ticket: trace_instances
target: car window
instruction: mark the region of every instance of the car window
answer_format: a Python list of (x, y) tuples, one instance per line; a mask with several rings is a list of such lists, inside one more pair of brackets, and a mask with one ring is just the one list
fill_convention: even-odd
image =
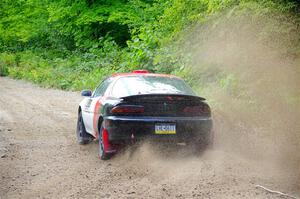
[(157, 76), (128, 76), (126, 77), (122, 77), (117, 80), (112, 90), (112, 96), (118, 98), (131, 95), (146, 94), (164, 93), (167, 94), (178, 94), (195, 95), (191, 88), (182, 80), (178, 78), (173, 77)]
[(96, 97), (104, 95), (105, 92), (112, 81), (112, 78), (108, 78), (106, 79), (96, 88), (94, 92), (93, 97)]

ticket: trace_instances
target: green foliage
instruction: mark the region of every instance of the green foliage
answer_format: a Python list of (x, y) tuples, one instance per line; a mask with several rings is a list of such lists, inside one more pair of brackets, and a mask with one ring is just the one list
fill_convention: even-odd
[(8, 69), (9, 68), (4, 65), (5, 64), (0, 63), (0, 76), (7, 76), (9, 74)]
[[(190, 53), (197, 47), (191, 43), (187, 49), (182, 47), (187, 37), (192, 37), (191, 32), (195, 27), (204, 26), (208, 23), (218, 23), (231, 17), (247, 15), (249, 10), (254, 14), (246, 17), (252, 18), (261, 16), (277, 18), (285, 14), (294, 15), (299, 13), (299, 5), (296, 1), (276, 0), (195, 0), (191, 1), (181, 0), (81, 0), (74, 1), (68, 0), (17, 0), (13, 1), (3, 0), (0, 3), (0, 75), (8, 75), (12, 77), (26, 79), (45, 86), (76, 90), (84, 88), (93, 88), (103, 76), (116, 72), (124, 72), (139, 68), (147, 69), (154, 72), (171, 73), (181, 76), (201, 90), (211, 83), (217, 83), (223, 89), (236, 94), (239, 82), (236, 77), (231, 74), (224, 74), (215, 66), (203, 63), (196, 66)], [(285, 39), (291, 34), (295, 35), (299, 34), (298, 29), (287, 27), (283, 30), (277, 27), (262, 24), (263, 32), (272, 31), (276, 34), (282, 34)], [(294, 45), (296, 49), (286, 48), (290, 50), (285, 54), (292, 54), (297, 57), (300, 51), (300, 45)], [(296, 36), (294, 41), (288, 40), (278, 41), (284, 43), (295, 43), (300, 42)], [(264, 34), (258, 35), (267, 43)], [(299, 23), (299, 14), (297, 16), (295, 23)]]

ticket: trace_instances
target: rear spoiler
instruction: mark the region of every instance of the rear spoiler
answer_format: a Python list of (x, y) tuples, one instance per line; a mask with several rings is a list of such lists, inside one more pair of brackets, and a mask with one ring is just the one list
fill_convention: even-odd
[(207, 99), (201, 97), (192, 95), (174, 94), (141, 94), (139, 95), (134, 95), (122, 97), (120, 98), (127, 101), (130, 101), (140, 99), (147, 99), (152, 100), (150, 99), (165, 98), (169, 98), (170, 100), (174, 99), (178, 100), (182, 99), (183, 100), (199, 100), (203, 101)]

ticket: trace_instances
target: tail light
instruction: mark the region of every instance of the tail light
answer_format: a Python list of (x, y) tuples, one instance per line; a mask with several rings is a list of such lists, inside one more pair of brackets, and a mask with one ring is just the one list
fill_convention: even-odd
[(211, 111), (210, 110), (209, 106), (205, 105), (201, 106), (188, 106), (183, 109), (183, 111), (184, 113), (197, 114), (197, 113), (202, 114), (210, 114)]
[(117, 106), (113, 108), (112, 107), (111, 113), (119, 114), (132, 113), (144, 113), (144, 108), (143, 106), (127, 105), (120, 105), (122, 106)]

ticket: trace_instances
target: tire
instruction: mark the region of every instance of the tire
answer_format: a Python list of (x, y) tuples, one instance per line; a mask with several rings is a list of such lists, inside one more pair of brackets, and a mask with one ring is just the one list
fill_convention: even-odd
[(78, 144), (84, 145), (90, 143), (93, 139), (91, 135), (87, 133), (86, 129), (85, 128), (82, 116), (82, 115), (81, 111), (78, 115), (77, 127), (76, 131), (77, 139)]
[[(105, 133), (107, 133), (106, 129), (102, 126), (101, 127), (101, 128), (99, 132), (99, 156), (101, 160), (107, 160), (111, 158), (113, 154), (112, 153), (108, 153), (104, 150), (109, 146), (105, 146), (105, 143), (108, 142), (109, 142), (107, 137), (106, 137)], [(104, 139), (107, 139), (105, 142)]]

